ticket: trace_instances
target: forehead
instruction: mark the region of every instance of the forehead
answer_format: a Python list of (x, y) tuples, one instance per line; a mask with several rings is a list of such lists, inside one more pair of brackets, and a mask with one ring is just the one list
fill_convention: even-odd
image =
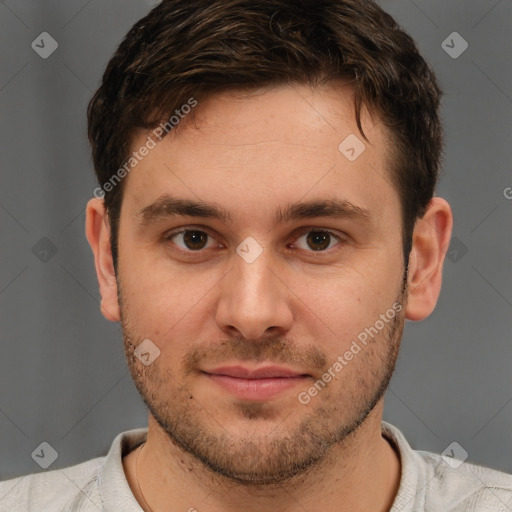
[[(399, 198), (390, 180), (389, 163), (390, 136), (378, 117), (362, 111), (362, 127), (369, 141), (364, 140), (357, 127), (351, 89), (342, 83), (314, 88), (300, 85), (274, 87), (254, 93), (227, 92), (215, 95), (198, 104), (190, 120), (184, 114), (180, 129), (170, 133), (150, 151), (130, 174), (125, 187), (124, 200), (135, 208), (144, 208), (164, 194), (222, 204), (229, 211), (231, 205), (239, 207), (251, 205), (252, 213), (275, 215), (276, 202), (289, 204), (302, 198), (315, 199), (335, 195), (378, 214), (388, 203), (399, 203)], [(134, 140), (132, 150), (136, 150), (147, 138), (147, 133)]]

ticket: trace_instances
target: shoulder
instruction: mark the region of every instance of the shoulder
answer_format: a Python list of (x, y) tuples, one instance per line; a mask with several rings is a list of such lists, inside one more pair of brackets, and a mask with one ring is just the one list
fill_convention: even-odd
[(101, 506), (97, 482), (99, 471), (106, 457), (101, 457), (70, 467), (41, 473), (33, 474), (9, 480), (0, 483), (0, 512), (26, 512), (37, 509), (47, 512), (61, 512), (71, 510), (75, 511), (101, 510)]
[(476, 464), (454, 460), (444, 456), (428, 452), (420, 451), (415, 453), (431, 468), (432, 479), (428, 486), (428, 499), (432, 501), (440, 499), (450, 506), (450, 512), (476, 511), (481, 512), (509, 512), (512, 507), (512, 475)]
[(123, 511), (139, 510), (132, 495), (124, 474), (122, 458), (146, 439), (148, 429), (138, 429), (120, 433), (114, 440), (106, 457), (100, 457), (66, 468), (24, 476), (0, 483), (0, 512), (31, 512), (35, 510), (47, 512), (96, 512), (105, 508), (115, 509), (123, 502)]
[(458, 451), (465, 454), (460, 447), (452, 449), (448, 454), (442, 455), (425, 451), (413, 450), (399, 429), (383, 421), (382, 428), (383, 435), (393, 444), (401, 456), (402, 474), (399, 491), (392, 511), (442, 510), (444, 512), (510, 512), (512, 508), (512, 475), (479, 465), (458, 460)]

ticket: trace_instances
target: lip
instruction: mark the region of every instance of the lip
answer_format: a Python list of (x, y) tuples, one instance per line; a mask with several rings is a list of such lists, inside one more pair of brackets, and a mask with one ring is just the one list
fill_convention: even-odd
[(216, 375), (222, 375), (236, 378), (249, 379), (280, 378), (278, 377), (296, 377), (305, 375), (287, 368), (273, 365), (274, 366), (267, 366), (254, 369), (250, 369), (242, 366), (225, 366), (205, 371), (205, 373)]
[(304, 385), (305, 380), (311, 377), (306, 374), (302, 374), (288, 368), (276, 366), (268, 366), (255, 369), (251, 369), (241, 366), (225, 366), (202, 372), (206, 377), (224, 389), (239, 398), (255, 401), (266, 401), (299, 384)]

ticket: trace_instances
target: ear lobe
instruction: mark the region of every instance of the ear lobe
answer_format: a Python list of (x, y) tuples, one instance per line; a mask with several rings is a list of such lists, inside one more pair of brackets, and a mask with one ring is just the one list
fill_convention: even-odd
[(113, 262), (111, 247), (111, 236), (109, 218), (102, 199), (94, 198), (88, 202), (86, 210), (86, 236), (93, 252), (97, 277), (99, 285), (101, 297), (101, 312), (107, 319), (113, 322), (120, 322), (120, 310), (118, 300), (117, 282)]
[(442, 281), (442, 271), (451, 236), (453, 224), (453, 218), (450, 205), (443, 199), (435, 197), (430, 202), (423, 218), (417, 220), (413, 234), (413, 241), (411, 253), (409, 258), (408, 299), (406, 309), (406, 318), (416, 321), (422, 320), (427, 317), (433, 312), (440, 293)]

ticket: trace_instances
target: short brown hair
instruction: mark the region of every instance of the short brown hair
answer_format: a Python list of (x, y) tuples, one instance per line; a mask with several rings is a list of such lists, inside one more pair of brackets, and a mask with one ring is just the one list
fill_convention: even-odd
[[(101, 85), (91, 100), (88, 109), (88, 132), (95, 169), (100, 185), (107, 183), (129, 157), (133, 138), (138, 131), (153, 129), (192, 97), (199, 101), (216, 93), (236, 89), (254, 89), (273, 85), (299, 83), (313, 86), (335, 79), (348, 80), (354, 92), (355, 116), (362, 135), (360, 116), (363, 105), (377, 114), (390, 131), (394, 148), (390, 177), (400, 196), (403, 221), (402, 237), (406, 266), (411, 248), (413, 228), (417, 218), (423, 216), (436, 187), (442, 147), (442, 129), (438, 114), (441, 92), (433, 72), (419, 53), (413, 40), (372, 0), (164, 0), (131, 28), (107, 66)], [(121, 182), (103, 195), (111, 223), (114, 266), (117, 261), (117, 238), (123, 186)]]

